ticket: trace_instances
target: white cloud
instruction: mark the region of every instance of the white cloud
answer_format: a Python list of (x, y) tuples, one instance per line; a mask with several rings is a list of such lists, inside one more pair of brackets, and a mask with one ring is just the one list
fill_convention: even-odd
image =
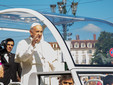
[(97, 26), (93, 24), (88, 24), (88, 25), (83, 27), (82, 30), (93, 32), (100, 32), (101, 30), (102, 29)]

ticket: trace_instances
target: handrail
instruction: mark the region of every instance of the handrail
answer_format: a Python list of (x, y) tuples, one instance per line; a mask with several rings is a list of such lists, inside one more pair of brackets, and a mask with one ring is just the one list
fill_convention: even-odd
[(34, 74), (36, 74), (40, 76), (45, 75), (56, 75), (65, 74), (63, 75), (67, 74), (71, 74), (71, 71), (55, 71), (51, 72), (35, 72), (31, 73), (31, 75)]
[[(40, 76), (49, 75), (60, 75), (71, 74), (71, 71), (55, 71), (57, 72), (53, 71), (55, 72), (35, 72), (31, 73), (30, 77), (29, 78), (29, 85), (33, 85), (31, 84), (36, 83), (36, 81), (38, 81), (39, 84), (40, 82)], [(36, 77), (38, 76), (38, 80), (36, 80), (37, 78)]]
[(0, 84), (0, 85), (4, 85), (1, 81)]
[(21, 82), (12, 82), (7, 85), (21, 85)]

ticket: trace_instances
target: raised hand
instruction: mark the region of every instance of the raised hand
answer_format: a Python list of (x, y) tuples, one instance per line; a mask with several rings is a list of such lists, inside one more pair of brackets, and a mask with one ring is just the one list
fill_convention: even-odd
[(37, 42), (38, 44), (39, 40), (40, 42), (39, 35), (35, 35), (35, 36), (32, 41), (32, 46), (34, 47)]

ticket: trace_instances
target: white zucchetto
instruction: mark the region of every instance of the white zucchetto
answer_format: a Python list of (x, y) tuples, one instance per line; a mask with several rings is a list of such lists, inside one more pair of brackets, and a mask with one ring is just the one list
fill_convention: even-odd
[(32, 28), (37, 25), (42, 25), (39, 23), (34, 23), (31, 25), (31, 29)]

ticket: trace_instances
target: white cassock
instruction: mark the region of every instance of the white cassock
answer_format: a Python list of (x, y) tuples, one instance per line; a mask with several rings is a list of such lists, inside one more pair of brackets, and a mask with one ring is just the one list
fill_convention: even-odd
[[(31, 44), (32, 39), (31, 37), (24, 40), (21, 40), (18, 44), (17, 46), (15, 60), (16, 62), (20, 62), (22, 65), (22, 76), (21, 81), (22, 85), (28, 85), (29, 79), (30, 74), (34, 72), (45, 72), (52, 71), (49, 65), (49, 63), (52, 64), (53, 64), (53, 63), (56, 59), (56, 55), (53, 49), (50, 45), (50, 44), (45, 41), (41, 40), (39, 43), (35, 44), (34, 48)], [(38, 85), (37, 82), (36, 85)]]

